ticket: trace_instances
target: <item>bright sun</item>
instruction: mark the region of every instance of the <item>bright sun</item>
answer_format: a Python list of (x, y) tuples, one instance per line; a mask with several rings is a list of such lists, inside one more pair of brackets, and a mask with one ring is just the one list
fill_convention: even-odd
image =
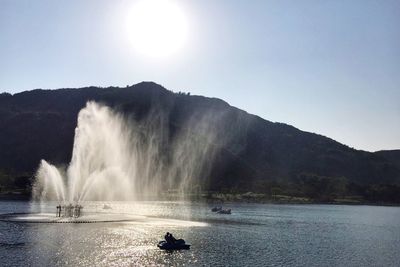
[(136, 50), (147, 56), (156, 57), (163, 57), (168, 56), (180, 50), (183, 46), (186, 40), (188, 30), (186, 17), (177, 4), (168, 0), (139, 0), (133, 7), (128, 16), (127, 25), (128, 34)]

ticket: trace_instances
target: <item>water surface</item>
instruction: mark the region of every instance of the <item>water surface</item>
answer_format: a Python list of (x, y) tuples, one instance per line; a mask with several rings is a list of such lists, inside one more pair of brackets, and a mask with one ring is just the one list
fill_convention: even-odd
[[(0, 222), (0, 261), (2, 266), (124, 266), (139, 265), (143, 266), (162, 265), (211, 266), (400, 266), (400, 254), (398, 250), (400, 242), (400, 207), (317, 205), (231, 204), (225, 206), (233, 211), (232, 215), (223, 215), (212, 213), (208, 204), (177, 202), (153, 202), (108, 202), (112, 209), (108, 210), (102, 209), (104, 203), (88, 203), (86, 209), (105, 217), (120, 214), (132, 214), (145, 218), (128, 222), (74, 224), (20, 223)], [(190, 250), (171, 253), (159, 250), (156, 246), (167, 230), (179, 238), (183, 238), (193, 246)], [(28, 202), (1, 201), (0, 206), (0, 213), (19, 212), (28, 212), (32, 208)], [(51, 202), (44, 209), (51, 213), (55, 207)]]

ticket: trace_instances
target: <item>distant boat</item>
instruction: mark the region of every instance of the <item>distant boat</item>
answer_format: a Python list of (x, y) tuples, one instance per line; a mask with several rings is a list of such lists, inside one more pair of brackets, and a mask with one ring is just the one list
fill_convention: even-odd
[(103, 209), (112, 209), (112, 207), (108, 205), (104, 204), (103, 207)]
[(231, 214), (231, 209), (222, 209), (216, 212), (219, 214)]

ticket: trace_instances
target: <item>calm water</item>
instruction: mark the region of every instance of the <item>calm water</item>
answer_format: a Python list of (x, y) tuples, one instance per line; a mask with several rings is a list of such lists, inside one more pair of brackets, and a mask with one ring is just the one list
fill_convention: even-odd
[[(138, 203), (108, 203), (113, 209), (106, 213), (132, 213), (147, 216), (138, 221), (118, 223), (68, 224), (45, 224), (0, 222), (0, 266), (7, 266), (152, 266), (156, 265), (217, 266), (400, 266), (400, 208), (396, 207), (313, 205), (230, 204), (225, 206), (233, 210), (233, 215), (222, 215), (211, 213), (209, 205), (172, 202), (142, 202)], [(193, 246), (190, 250), (171, 253), (159, 250), (156, 245), (166, 231), (172, 232), (176, 237), (183, 238)], [(0, 213), (29, 211), (30, 205), (26, 202), (5, 202), (0, 202)], [(102, 208), (103, 203), (90, 203), (89, 207), (101, 216), (108, 216)], [(47, 208), (51, 211), (55, 208), (51, 205)]]

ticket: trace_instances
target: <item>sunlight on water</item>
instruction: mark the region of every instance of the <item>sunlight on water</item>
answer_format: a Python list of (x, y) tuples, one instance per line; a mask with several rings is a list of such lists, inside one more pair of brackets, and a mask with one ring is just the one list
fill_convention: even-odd
[[(45, 222), (50, 223), (71, 223), (120, 222), (124, 222), (128, 224), (141, 225), (165, 226), (166, 227), (174, 226), (185, 227), (204, 227), (208, 225), (206, 222), (192, 221), (188, 220), (189, 209), (186, 206), (184, 202), (179, 203), (181, 207), (181, 214), (178, 214), (180, 219), (174, 219), (168, 218), (168, 212), (159, 210), (160, 206), (154, 205), (155, 202), (107, 202), (107, 209), (104, 209), (104, 202), (87, 202), (81, 216), (76, 218), (74, 217), (57, 217), (56, 215), (55, 208), (56, 202), (41, 202), (40, 205), (39, 213), (31, 213), (11, 215), (6, 217), (7, 221), (14, 222), (20, 222), (41, 223)], [(45, 211), (50, 211), (52, 210), (55, 212), (42, 212)], [(174, 204), (172, 201), (169, 205)]]

